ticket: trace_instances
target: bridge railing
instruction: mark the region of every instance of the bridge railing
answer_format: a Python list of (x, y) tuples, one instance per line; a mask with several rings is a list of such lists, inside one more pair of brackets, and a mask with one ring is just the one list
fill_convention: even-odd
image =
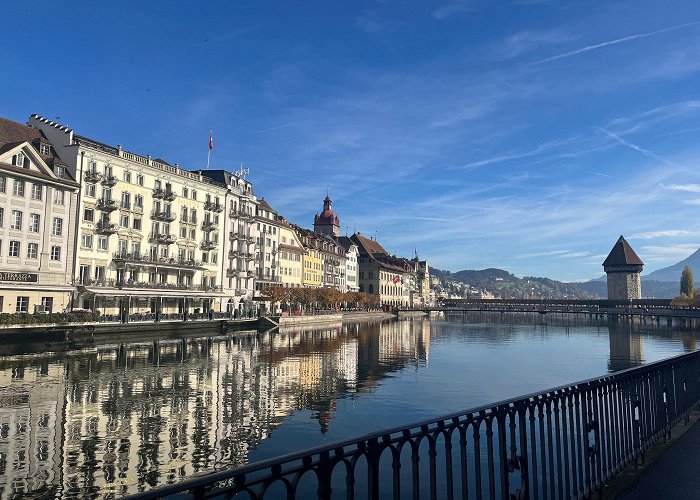
[(645, 451), (658, 439), (669, 437), (672, 426), (688, 419), (689, 413), (700, 401), (700, 351), (643, 366), (509, 400), (302, 451), (235, 469), (221, 471), (138, 494), (136, 498), (155, 498), (176, 496), (180, 498), (320, 498), (491, 498), (588, 498), (600, 492), (604, 482), (628, 465), (643, 460)]

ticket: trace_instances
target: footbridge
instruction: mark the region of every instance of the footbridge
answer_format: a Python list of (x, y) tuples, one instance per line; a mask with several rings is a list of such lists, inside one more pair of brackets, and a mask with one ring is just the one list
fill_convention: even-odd
[(598, 300), (552, 299), (445, 299), (438, 306), (411, 308), (397, 308), (398, 313), (404, 313), (416, 311), (428, 312), (489, 312), (512, 313), (537, 313), (543, 315), (553, 313), (632, 316), (645, 317), (690, 318), (700, 318), (700, 307), (677, 304), (671, 299)]

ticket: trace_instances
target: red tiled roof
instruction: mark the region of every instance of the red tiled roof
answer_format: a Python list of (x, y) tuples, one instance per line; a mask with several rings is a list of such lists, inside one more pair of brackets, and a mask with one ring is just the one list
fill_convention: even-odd
[(6, 151), (22, 143), (27, 142), (31, 144), (37, 153), (47, 165), (52, 166), (53, 164), (66, 165), (55, 152), (53, 145), (50, 149), (50, 155), (42, 154), (39, 146), (40, 142), (52, 145), (41, 130), (4, 118), (0, 117), (0, 151)]

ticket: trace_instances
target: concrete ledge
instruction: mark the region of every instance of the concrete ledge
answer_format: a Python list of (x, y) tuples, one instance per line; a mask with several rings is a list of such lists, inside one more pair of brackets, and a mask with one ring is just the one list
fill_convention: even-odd
[(327, 315), (291, 316), (282, 316), (278, 318), (280, 328), (281, 327), (293, 326), (300, 325), (325, 324), (338, 324), (342, 322), (343, 318), (343, 314), (329, 314)]

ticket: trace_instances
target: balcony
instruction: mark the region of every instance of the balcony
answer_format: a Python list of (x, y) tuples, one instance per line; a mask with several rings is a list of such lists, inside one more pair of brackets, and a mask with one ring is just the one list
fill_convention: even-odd
[(138, 205), (134, 204), (133, 207), (133, 212), (136, 213), (142, 214), (144, 210), (142, 205)]
[(226, 276), (230, 278), (239, 276), (240, 272), (238, 269), (227, 269), (226, 274)]
[(149, 241), (167, 245), (174, 243), (176, 239), (175, 235), (167, 233), (151, 233), (149, 236)]
[(131, 210), (131, 203), (129, 202), (122, 201), (120, 204), (120, 209), (125, 210)]
[(235, 295), (237, 296), (241, 296), (246, 294), (247, 292), (247, 290), (245, 289), (236, 289), (235, 291)]
[(219, 202), (216, 202), (206, 201), (204, 205), (204, 209), (210, 211), (212, 211), (218, 213), (222, 212), (224, 208)]
[(105, 279), (103, 280), (86, 280), (85, 284), (89, 286), (96, 286), (110, 288), (131, 288), (161, 290), (176, 290), (202, 292), (222, 292), (222, 286), (200, 285), (181, 283), (140, 282), (132, 280), (128, 280), (118, 281), (114, 279)]
[(207, 251), (212, 250), (218, 246), (218, 242), (209, 240), (205, 240), (201, 242), (200, 248), (203, 250)]
[(171, 189), (155, 188), (153, 190), (153, 198), (163, 199), (169, 201), (173, 201), (176, 197), (175, 193)]
[(171, 222), (175, 220), (177, 216), (173, 212), (152, 210), (151, 215), (151, 219), (164, 221)]
[(116, 185), (118, 181), (117, 177), (113, 175), (105, 175), (102, 179), (101, 184), (106, 187), (112, 187)]
[(155, 257), (149, 254), (127, 253), (121, 253), (117, 252), (113, 254), (113, 261), (127, 262), (140, 264), (148, 266), (166, 266), (192, 268), (203, 268), (201, 261), (196, 261), (193, 259), (178, 259), (167, 257)]
[(201, 226), (202, 231), (208, 232), (214, 230), (218, 229), (218, 223), (213, 221), (204, 221)]
[(85, 181), (88, 182), (95, 183), (101, 180), (102, 178), (102, 174), (96, 171), (89, 171), (91, 170), (84, 172), (83, 176)]
[(96, 208), (102, 211), (111, 212), (117, 209), (117, 204), (115, 200), (109, 199), (99, 198), (97, 202)]
[(107, 222), (103, 221), (98, 221), (95, 227), (96, 232), (100, 234), (107, 235), (115, 234), (118, 227), (116, 223)]

